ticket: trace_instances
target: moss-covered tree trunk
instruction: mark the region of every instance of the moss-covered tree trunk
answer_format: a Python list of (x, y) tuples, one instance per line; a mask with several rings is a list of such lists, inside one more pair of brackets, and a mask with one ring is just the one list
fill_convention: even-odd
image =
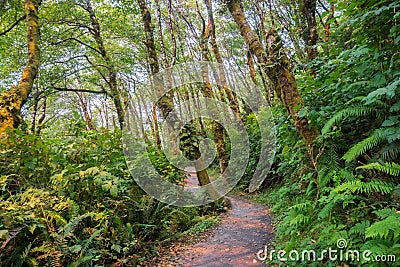
[(109, 94), (113, 101), (117, 113), (119, 125), (121, 129), (123, 128), (124, 118), (125, 113), (124, 112), (124, 108), (121, 99), (120, 91), (119, 91), (117, 79), (117, 73), (114, 65), (106, 50), (101, 32), (100, 24), (99, 23), (95, 11), (91, 5), (91, 1), (87, 0), (86, 3), (86, 9), (89, 14), (93, 30), (92, 33), (96, 42), (99, 51), (101, 56), (107, 65), (107, 78), (105, 79), (108, 85), (110, 90)]
[(307, 53), (308, 61), (312, 61), (318, 56), (318, 52), (316, 46), (319, 37), (317, 32), (316, 17), (316, 6), (317, 0), (303, 0), (300, 6), (301, 12), (305, 20), (306, 27), (304, 32), (304, 36), (303, 38), (307, 46)]
[[(220, 167), (220, 172), (223, 173), (226, 169), (229, 163), (229, 159), (227, 154), (225, 142), (224, 137), (224, 129), (221, 124), (216, 121), (213, 121), (212, 128), (213, 134), (216, 144), (216, 149)], [(212, 30), (212, 23), (210, 17), (209, 18), (207, 26), (205, 20), (202, 16), (198, 6), (198, 13), (201, 19), (203, 26), (202, 33), (199, 38), (200, 43), (202, 60), (207, 62), (211, 62), (210, 61), (208, 46), (208, 41), (210, 37), (210, 33)], [(209, 70), (208, 66), (204, 65), (202, 67), (203, 85), (201, 89), (201, 92), (204, 97), (211, 99), (215, 99), (215, 95), (212, 89), (209, 74)], [(213, 106), (208, 108), (212, 108), (208, 111), (212, 114), (216, 114), (218, 111)], [(225, 84), (227, 89), (226, 82)]]
[(270, 86), (286, 108), (288, 113), (293, 120), (297, 130), (304, 139), (309, 149), (319, 133), (318, 130), (306, 117), (298, 117), (299, 111), (304, 105), (301, 97), (297, 89), (296, 81), (294, 76), (291, 72), (289, 59), (284, 52), (281, 40), (275, 29), (272, 27), (267, 35), (267, 51), (263, 46), (258, 37), (251, 28), (244, 13), (240, 0), (225, 0), (229, 10), (233, 17), (235, 22), (240, 30), (241, 34), (244, 38), (252, 53), (257, 57), (258, 61), (263, 67), (269, 79)]
[(240, 109), (239, 104), (237, 98), (235, 94), (229, 87), (227, 82), (226, 75), (225, 71), (223, 67), (223, 61), (217, 41), (216, 32), (216, 27), (214, 18), (214, 14), (211, 0), (205, 0), (205, 4), (207, 9), (210, 30), (209, 31), (211, 44), (215, 58), (219, 66), (220, 81), (223, 88), (223, 91), (228, 99), (231, 108), (235, 113), (237, 119), (240, 120)]
[(27, 100), (29, 95), (32, 91), (33, 85), (39, 69), (40, 63), (40, 58), (39, 39), (40, 41), (39, 30), (38, 11), (41, 0), (26, 0), (25, 5), (25, 11), (27, 27), (27, 37), (28, 57), (28, 61), (18, 85), (13, 87), (9, 90), (6, 90), (0, 93), (0, 136), (4, 135), (6, 128), (16, 128), (21, 124), (22, 120), (20, 112), (22, 106)]
[[(148, 59), (152, 75), (159, 73), (159, 63), (154, 38), (154, 26), (152, 22), (151, 14), (145, 0), (136, 0), (140, 8), (146, 37), (145, 43), (147, 51)], [(154, 83), (157, 93), (160, 98), (156, 106), (160, 109), (162, 116), (165, 120), (174, 109), (173, 99), (171, 94), (165, 94), (162, 81), (155, 80)], [(202, 155), (197, 144), (200, 142), (186, 142), (186, 140), (180, 140), (183, 145), (184, 154), (191, 160), (196, 160)], [(201, 161), (197, 161), (199, 162), (198, 166), (195, 166), (199, 183), (202, 186), (210, 183), (210, 178)], [(186, 125), (183, 130), (191, 136), (195, 139), (197, 138), (195, 128), (191, 125)], [(213, 192), (209, 192), (210, 196), (214, 198), (220, 194), (213, 189)], [(173, 119), (169, 120), (174, 124)]]

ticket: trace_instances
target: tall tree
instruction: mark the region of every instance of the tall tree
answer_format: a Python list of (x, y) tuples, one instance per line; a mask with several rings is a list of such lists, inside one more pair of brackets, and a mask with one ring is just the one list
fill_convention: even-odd
[(26, 0), (24, 8), (27, 28), (28, 61), (18, 85), (13, 87), (9, 90), (1, 92), (0, 97), (0, 135), (4, 134), (5, 130), (8, 128), (16, 128), (21, 124), (22, 120), (20, 112), (22, 106), (27, 101), (28, 97), (32, 91), (39, 69), (40, 63), (40, 53), (39, 42), (40, 38), (39, 33), (39, 26), (38, 13), (41, 0)]
[[(146, 0), (136, 0), (141, 10), (142, 19), (146, 36), (145, 44), (152, 76), (155, 75), (160, 71), (159, 63), (156, 48), (154, 37), (154, 27), (152, 20), (151, 13), (145, 1)], [(174, 102), (171, 94), (167, 93), (165, 94), (162, 81), (158, 80), (156, 75), (154, 82), (157, 93), (160, 98), (157, 104), (162, 116), (165, 120), (174, 109)], [(187, 140), (180, 140), (184, 145), (183, 149), (185, 154), (192, 160), (196, 160), (200, 158), (201, 154), (200, 150), (196, 142), (184, 142)], [(210, 183), (210, 179), (206, 169), (202, 165), (201, 161), (199, 161), (199, 166), (195, 166), (199, 182), (202, 186)], [(192, 124), (188, 124), (181, 130), (186, 132), (187, 136), (196, 137), (196, 132)], [(215, 191), (209, 193), (213, 198), (220, 194)], [(172, 124), (179, 121), (172, 119), (172, 120)], [(176, 126), (171, 124), (171, 127)]]
[(115, 69), (114, 65), (106, 50), (101, 32), (101, 28), (97, 17), (90, 0), (86, 0), (86, 5), (80, 5), (89, 13), (92, 29), (92, 33), (98, 48), (99, 53), (107, 65), (107, 78), (105, 78), (106, 82), (108, 85), (110, 90), (109, 94), (113, 101), (117, 112), (118, 120), (121, 129), (123, 127), (124, 119), (124, 108), (122, 103), (117, 81), (117, 73)]
[(318, 54), (317, 48), (315, 47), (318, 41), (318, 37), (316, 19), (316, 12), (317, 0), (303, 0), (300, 4), (300, 8), (303, 18), (304, 16), (306, 26), (303, 34), (303, 38), (306, 44), (307, 48), (307, 52), (308, 62), (316, 58)]
[(276, 30), (271, 28), (267, 36), (267, 49), (264, 48), (259, 38), (250, 27), (242, 7), (240, 0), (224, 0), (233, 18), (252, 53), (257, 57), (258, 61), (263, 67), (269, 79), (270, 85), (274, 90), (277, 96), (286, 108), (288, 113), (293, 120), (297, 130), (304, 139), (308, 147), (312, 147), (313, 142), (319, 134), (318, 129), (305, 117), (299, 117), (299, 111), (304, 105), (301, 97), (297, 89), (296, 79), (291, 71), (290, 64), (290, 60), (284, 52), (282, 41)]
[(235, 113), (237, 119), (240, 119), (240, 110), (238, 102), (234, 92), (231, 91), (227, 83), (226, 75), (225, 71), (223, 67), (223, 61), (217, 40), (216, 28), (213, 9), (212, 2), (211, 0), (204, 0), (207, 9), (209, 24), (209, 28), (210, 40), (215, 58), (219, 66), (220, 77), (222, 88), (223, 86), (223, 91), (226, 95), (228, 99), (230, 106)]

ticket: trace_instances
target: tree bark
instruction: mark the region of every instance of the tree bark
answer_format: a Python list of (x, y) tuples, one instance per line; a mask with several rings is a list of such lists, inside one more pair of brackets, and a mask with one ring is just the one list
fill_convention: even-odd
[(312, 61), (313, 60), (318, 56), (318, 52), (316, 47), (315, 47), (318, 41), (318, 37), (316, 21), (316, 0), (303, 0), (301, 3), (301, 10), (302, 14), (305, 19), (306, 23), (305, 33), (303, 38), (306, 43), (307, 47), (307, 55), (308, 61)]
[(88, 108), (87, 101), (83, 92), (76, 92), (79, 102), (81, 110), (87, 123), (88, 129), (91, 130), (95, 130), (95, 125), (94, 127), (93, 121)]
[[(213, 134), (216, 144), (217, 155), (219, 162), (220, 168), (220, 172), (223, 173), (228, 166), (229, 160), (226, 152), (226, 148), (224, 140), (224, 130), (222, 126), (217, 122), (213, 120), (212, 127)], [(202, 16), (198, 6), (197, 5), (197, 10), (202, 22), (203, 26), (202, 33), (200, 37), (200, 41), (202, 60), (208, 62), (210, 62), (208, 46), (208, 41), (210, 37), (210, 33), (212, 30), (212, 25), (210, 17), (207, 26), (205, 20)], [(202, 68), (203, 81), (203, 85), (201, 89), (202, 95), (207, 98), (215, 99), (215, 95), (213, 91), (211, 86), (208, 67), (205, 64)], [(209, 113), (216, 114), (218, 111), (211, 109)], [(225, 83), (226, 89), (227, 87)]]
[(289, 115), (294, 121), (294, 125), (299, 133), (304, 139), (308, 147), (312, 146), (313, 142), (319, 134), (318, 129), (305, 117), (300, 118), (298, 115), (299, 111), (304, 105), (301, 97), (297, 89), (296, 81), (294, 76), (291, 72), (289, 59), (283, 50), (282, 42), (275, 29), (271, 28), (267, 36), (268, 53), (263, 46), (258, 37), (251, 28), (244, 13), (240, 0), (225, 0), (229, 10), (233, 17), (241, 33), (253, 54), (257, 57), (258, 61), (263, 67), (270, 81), (270, 85), (273, 89), (278, 97), (286, 108)]
[(86, 0), (86, 11), (89, 13), (91, 22), (93, 29), (93, 35), (99, 50), (101, 56), (107, 65), (108, 73), (108, 80), (106, 80), (110, 90), (109, 94), (112, 99), (116, 109), (118, 118), (119, 125), (121, 129), (123, 128), (124, 118), (124, 108), (121, 100), (121, 96), (118, 87), (117, 77), (117, 73), (114, 65), (105, 48), (103, 39), (101, 33), (101, 29), (95, 12), (91, 4), (91, 0)]
[(334, 18), (335, 7), (334, 4), (332, 4), (329, 11), (330, 11), (330, 13), (326, 20), (326, 22), (324, 26), (325, 37), (324, 40), (326, 42), (328, 42), (330, 38), (331, 32), (330, 33), (331, 23), (329, 21)]
[(40, 38), (39, 31), (38, 10), (41, 3), (41, 0), (26, 0), (25, 5), (25, 10), (27, 26), (27, 31), (28, 61), (18, 85), (13, 87), (9, 90), (4, 91), (0, 93), (0, 136), (4, 134), (7, 128), (16, 128), (22, 123), (22, 117), (20, 113), (21, 107), (27, 100), (29, 95), (32, 91), (34, 82), (38, 72), (40, 64), (40, 53), (39, 42)]
[(225, 93), (228, 99), (231, 108), (235, 113), (237, 119), (240, 120), (240, 110), (236, 95), (229, 87), (227, 83), (225, 71), (223, 67), (223, 60), (219, 48), (216, 37), (216, 29), (214, 17), (213, 13), (213, 9), (211, 0), (204, 0), (207, 8), (210, 28), (211, 45), (217, 62), (219, 65), (220, 79)]
[[(145, 43), (147, 51), (150, 68), (153, 75), (159, 73), (159, 65), (157, 53), (153, 34), (154, 26), (152, 22), (151, 14), (145, 1), (146, 0), (136, 0), (141, 10), (143, 24), (146, 35), (146, 39)], [(155, 79), (154, 83), (155, 83), (156, 90), (160, 98), (157, 105), (161, 112), (162, 116), (165, 120), (168, 116), (174, 109), (173, 97), (169, 94), (164, 94), (164, 89), (161, 81)], [(183, 139), (181, 143), (186, 144), (183, 148), (186, 155), (192, 160), (200, 158), (201, 154), (198, 145), (194, 145), (195, 142), (186, 142)], [(200, 186), (202, 186), (210, 183), (210, 179), (206, 170), (199, 170), (203, 168), (201, 161), (198, 166), (195, 166)], [(196, 131), (192, 125), (189, 124), (184, 127), (184, 131), (186, 131), (189, 136), (196, 137)], [(210, 195), (213, 196), (218, 195), (218, 192), (210, 192)], [(173, 124), (175, 123), (171, 120)], [(173, 127), (175, 125), (170, 125)]]
[(46, 117), (47, 103), (47, 98), (46, 96), (43, 100), (42, 110), (42, 114), (38, 121), (36, 129), (36, 134), (38, 135), (40, 134), (43, 127), (43, 124)]

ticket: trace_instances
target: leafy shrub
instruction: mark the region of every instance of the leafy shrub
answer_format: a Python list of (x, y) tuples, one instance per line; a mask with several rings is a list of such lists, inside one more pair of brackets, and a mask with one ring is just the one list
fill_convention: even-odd
[[(93, 132), (81, 131), (77, 136), (57, 137), (28, 135), (20, 131), (15, 131), (5, 142), (1, 143), (0, 154), (0, 188), (1, 192), (0, 215), (0, 266), (84, 266), (118, 264), (132, 265), (154, 255), (158, 242), (170, 242), (197, 223), (199, 216), (206, 216), (207, 209), (195, 208), (177, 208), (161, 203), (146, 195), (137, 185), (127, 169), (122, 149), (121, 132)], [(168, 179), (175, 181), (183, 178), (181, 172), (169, 167), (162, 155), (153, 152), (150, 156), (158, 169), (168, 168)]]

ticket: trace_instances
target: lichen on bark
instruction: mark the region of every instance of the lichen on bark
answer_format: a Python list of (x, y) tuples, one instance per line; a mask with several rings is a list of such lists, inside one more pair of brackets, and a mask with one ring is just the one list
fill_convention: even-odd
[(40, 0), (26, 0), (25, 5), (25, 11), (27, 27), (27, 37), (28, 59), (27, 64), (23, 72), (20, 80), (17, 86), (14, 86), (0, 93), (0, 136), (4, 135), (5, 131), (9, 128), (16, 128), (22, 123), (22, 117), (20, 113), (21, 108), (27, 100), (29, 95), (32, 91), (33, 85), (39, 69), (40, 63), (40, 55), (39, 42), (40, 38), (39, 33), (38, 9), (41, 2)]

